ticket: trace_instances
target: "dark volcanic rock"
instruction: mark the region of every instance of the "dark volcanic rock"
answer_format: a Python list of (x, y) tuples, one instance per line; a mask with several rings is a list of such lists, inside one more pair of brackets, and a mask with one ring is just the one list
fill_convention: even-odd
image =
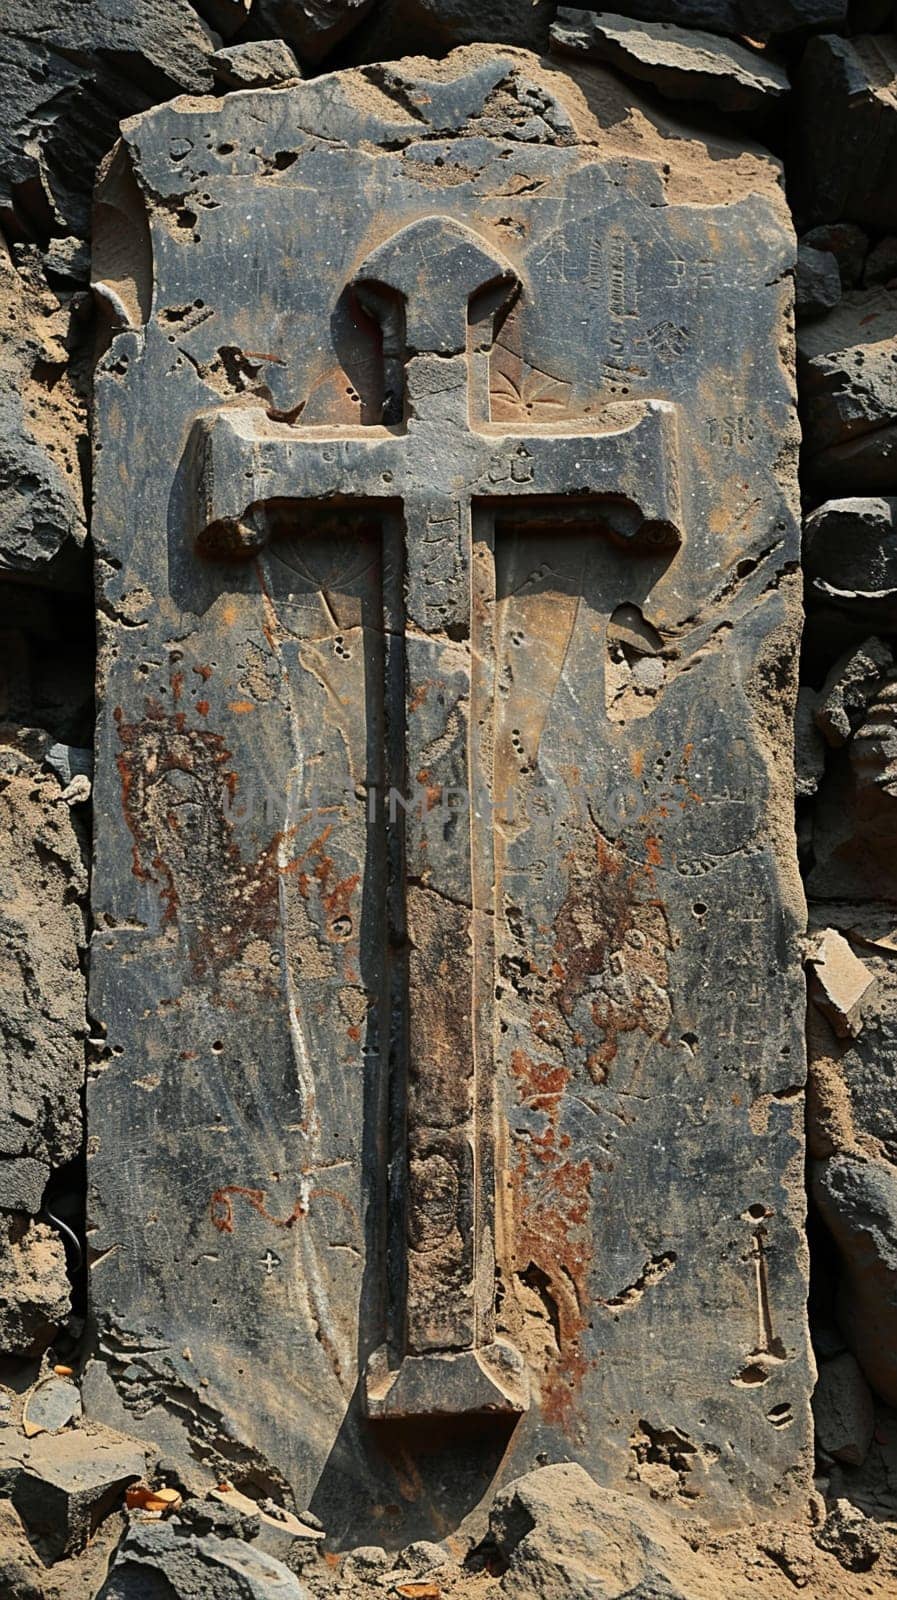
[(891, 35), (870, 35), (847, 39), (826, 35), (809, 41), (797, 75), (794, 132), (794, 163), (790, 178), (794, 206), (803, 223), (849, 220), (875, 229), (892, 230), (897, 211), (897, 41)]
[(175, 1520), (157, 1524), (132, 1524), (119, 1549), (108, 1578), (96, 1600), (145, 1600), (149, 1597), (174, 1595), (180, 1600), (273, 1600), (309, 1600), (307, 1588), (279, 1561), (255, 1547), (232, 1538), (221, 1539), (210, 1534), (198, 1536)]
[(216, 80), (229, 88), (242, 89), (256, 87), (266, 87), (301, 78), (301, 68), (294, 54), (282, 40), (262, 40), (238, 44), (220, 49), (210, 57)]
[(864, 264), (869, 248), (868, 236), (857, 224), (839, 222), (820, 225), (808, 231), (801, 239), (801, 244), (821, 252), (834, 255), (838, 264), (842, 289), (857, 287), (862, 280)]
[(854, 1356), (846, 1351), (821, 1364), (813, 1401), (817, 1447), (825, 1454), (852, 1465), (862, 1465), (872, 1440), (875, 1423), (874, 1404), (866, 1381)]
[(857, 498), (830, 500), (806, 517), (804, 528), (804, 569), (814, 596), (883, 631), (897, 627), (897, 499)]
[(801, 406), (808, 474), (812, 483), (825, 493), (897, 492), (897, 291), (878, 288), (847, 293), (837, 307), (823, 318), (800, 325), (797, 336)]
[(457, 45), (476, 42), (512, 44), (542, 52), (547, 50), (550, 24), (555, 14), (555, 0), (435, 0), (380, 0), (376, 9), (351, 42), (351, 58), (356, 61), (387, 60), (413, 49), (439, 55)]
[(26, 1441), (21, 1435), (0, 1439), (0, 1471), (8, 1494), (42, 1560), (48, 1565), (84, 1547), (104, 1517), (123, 1500), (126, 1486), (144, 1475), (147, 1454), (141, 1444), (98, 1426), (41, 1434)]
[[(716, 34), (741, 35), (757, 41), (799, 35), (807, 31), (839, 27), (847, 18), (848, 0), (626, 0), (626, 16), (652, 22), (674, 23), (685, 28), (703, 29)], [(600, 12), (605, 10), (603, 6), (593, 5), (584, 9)]]
[(79, 448), (86, 431), (83, 402), (75, 392), (67, 369), (69, 315), (44, 278), (35, 252), (25, 255), (18, 269), (0, 238), (0, 571), (45, 577), (59, 571), (58, 559), (82, 545), (86, 534)]
[(76, 0), (58, 0), (49, 8), (43, 0), (16, 0), (0, 36), (0, 98), (5, 109), (0, 127), (0, 211), (13, 235), (60, 231), (87, 236), (90, 196), (97, 166), (117, 137), (119, 121), (157, 101), (181, 92), (200, 93), (211, 90), (212, 74), (208, 59), (218, 43), (187, 0), (150, 0), (134, 5), (102, 0), (86, 5)]
[(897, 282), (897, 237), (889, 235), (878, 243), (869, 253), (865, 266), (863, 282), (866, 286), (893, 285)]
[(837, 260), (832, 253), (820, 251), (801, 243), (798, 252), (795, 286), (795, 300), (798, 317), (818, 317), (838, 305), (842, 291), (841, 278)]
[[(315, 65), (353, 31), (371, 9), (375, 0), (258, 0), (259, 19), (266, 28), (295, 47), (303, 59)], [(390, 53), (399, 53), (408, 46), (408, 40), (397, 40), (398, 49)]]
[(843, 1330), (870, 1384), (887, 1403), (897, 1406), (897, 1170), (888, 1163), (858, 1154), (840, 1154), (812, 1165), (811, 1192), (837, 1244), (844, 1274), (839, 1299), (839, 1319)]
[(707, 32), (691, 31), (665, 23), (642, 23), (608, 12), (596, 17), (585, 11), (561, 8), (550, 34), (554, 53), (578, 55), (604, 62), (637, 79), (648, 82), (663, 95), (674, 100), (705, 101), (727, 112), (757, 112), (771, 108), (789, 94), (790, 86), (786, 71), (757, 52)]

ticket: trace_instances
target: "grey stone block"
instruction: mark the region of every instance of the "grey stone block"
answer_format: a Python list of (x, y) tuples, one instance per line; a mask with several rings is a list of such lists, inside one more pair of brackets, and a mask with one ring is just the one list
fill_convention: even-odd
[(714, 34), (677, 27), (670, 23), (642, 23), (608, 12), (595, 16), (586, 11), (561, 7), (551, 31), (552, 51), (602, 61), (635, 78), (648, 83), (671, 100), (704, 101), (730, 113), (767, 111), (787, 97), (791, 88), (785, 69), (758, 52)]

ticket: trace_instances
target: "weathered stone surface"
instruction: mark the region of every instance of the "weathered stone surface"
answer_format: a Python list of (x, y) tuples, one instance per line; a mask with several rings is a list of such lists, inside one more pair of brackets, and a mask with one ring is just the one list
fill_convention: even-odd
[(0, 239), (0, 571), (45, 575), (66, 545), (84, 543), (85, 523), (78, 445), (85, 432), (84, 408), (66, 371), (68, 315), (42, 275), (36, 257), (24, 257), (19, 271)]
[(821, 1548), (834, 1554), (841, 1565), (848, 1571), (867, 1572), (874, 1567), (881, 1557), (884, 1541), (882, 1529), (864, 1515), (860, 1509), (848, 1499), (837, 1499), (828, 1514), (824, 1525), (816, 1536), (816, 1542)]
[(595, 16), (586, 11), (561, 7), (550, 32), (554, 53), (573, 54), (608, 63), (634, 78), (645, 81), (672, 100), (706, 101), (728, 112), (758, 112), (769, 109), (790, 93), (790, 83), (783, 68), (742, 45), (699, 30), (682, 29), (668, 23), (642, 23), (608, 12)]
[(860, 36), (848, 40), (831, 34), (809, 40), (796, 78), (795, 160), (791, 176), (795, 208), (805, 223), (847, 220), (876, 229), (892, 229), (897, 208), (897, 42), (891, 34)]
[(123, 1502), (126, 1485), (142, 1477), (147, 1459), (143, 1447), (95, 1424), (90, 1428), (79, 1428), (59, 1433), (45, 1433), (29, 1439), (6, 1430), (0, 1441), (0, 1480), (43, 1561), (50, 1563), (83, 1548), (101, 1521), (117, 1505)]
[(869, 239), (865, 232), (854, 223), (836, 222), (820, 225), (808, 231), (802, 238), (801, 243), (813, 249), (834, 255), (838, 263), (842, 288), (846, 290), (860, 285), (863, 275), (864, 265), (869, 249)]
[(832, 666), (820, 692), (815, 721), (828, 743), (835, 748), (844, 745), (859, 726), (873, 697), (893, 663), (893, 656), (889, 646), (876, 637), (870, 637), (863, 644), (837, 660)]
[(858, 1154), (838, 1154), (811, 1166), (811, 1193), (838, 1246), (843, 1271), (839, 1295), (839, 1321), (851, 1348), (872, 1388), (891, 1405), (897, 1404), (897, 1170), (889, 1163)]
[(869, 1388), (856, 1360), (850, 1353), (845, 1353), (821, 1364), (813, 1400), (817, 1447), (826, 1454), (852, 1465), (862, 1465), (872, 1441), (875, 1422), (874, 1404)]
[[(673, 1506), (718, 1521), (803, 1504), (810, 1464), (802, 1177), (801, 896), (794, 865), (790, 748), (798, 606), (794, 397), (783, 349), (794, 249), (774, 165), (759, 154), (667, 138), (608, 74), (550, 71), (522, 52), (470, 49), (439, 63), (394, 64), (216, 102), (176, 102), (128, 125), (100, 200), (117, 218), (94, 258), (140, 329), (118, 331), (99, 373), (95, 527), (103, 607), (92, 1005), (109, 1047), (90, 1089), (92, 1283), (100, 1346), (87, 1404), (238, 1484), (267, 1480), (362, 1533), (385, 1499), (399, 1507), (393, 1538), (428, 1532), (433, 1483), (446, 1521), (478, 1500), (516, 1423), (513, 1471), (544, 1453), (574, 1455), (611, 1485), (662, 1482)], [(402, 1494), (385, 1444), (410, 1411), (426, 1417), (417, 1504)], [(475, 1446), (455, 1447), (433, 1417), (482, 1410)], [(151, 316), (137, 245), (145, 236), (128, 165), (146, 197), (154, 276)]]
[(498, 1588), (513, 1600), (531, 1600), (567, 1596), (574, 1600), (620, 1600), (626, 1596), (662, 1600), (687, 1600), (709, 1576), (684, 1539), (678, 1537), (660, 1510), (634, 1497), (600, 1489), (581, 1467), (571, 1463), (544, 1467), (517, 1480), (499, 1493), (489, 1514), (490, 1541), (508, 1567)]
[(70, 1310), (69, 1286), (63, 1246), (54, 1230), (44, 1224), (30, 1222), (26, 1215), (0, 1214), (0, 1355), (38, 1356), (49, 1344)]
[[(756, 40), (798, 35), (805, 31), (840, 26), (847, 16), (847, 0), (626, 0), (626, 16), (653, 22), (677, 24), (686, 28), (705, 29), (713, 33), (740, 35)], [(593, 5), (585, 8), (603, 12), (604, 6)]]
[(212, 54), (211, 63), (217, 80), (228, 87), (239, 89), (270, 86), (302, 77), (300, 65), (292, 51), (282, 40), (260, 40), (225, 47)]
[[(81, 958), (85, 941), (84, 901), (87, 885), (81, 845), (55, 775), (42, 770), (34, 759), (0, 741), (0, 874), (5, 888), (0, 909), (0, 1038), (3, 1046), (0, 1070), (0, 1158), (15, 1158), (16, 1165), (6, 1182), (24, 1184), (29, 1191), (18, 1203), (29, 1209), (47, 1166), (71, 1160), (82, 1144), (81, 1106), (86, 1028), (86, 990)], [(0, 1164), (0, 1196), (5, 1185)]]
[(119, 119), (178, 92), (200, 93), (212, 87), (208, 58), (218, 43), (187, 0), (146, 0), (138, 5), (121, 6), (113, 0), (94, 0), (88, 7), (77, 0), (59, 0), (49, 13), (43, 0), (20, 0), (0, 39), (0, 86), (5, 112), (0, 130), (0, 211), (15, 238), (64, 230), (85, 238), (88, 228), (90, 193), (98, 163), (115, 141)]
[(869, 1001), (869, 992), (874, 983), (874, 976), (865, 964), (855, 956), (847, 940), (836, 929), (828, 928), (814, 942), (809, 955), (811, 978), (810, 993), (814, 1002), (829, 1020), (839, 1037), (855, 1037), (862, 1027), (862, 1006)]
[(804, 568), (812, 593), (823, 601), (868, 624), (884, 629), (897, 628), (897, 499), (858, 497), (827, 501), (806, 518), (804, 528)]
[(799, 316), (812, 317), (821, 315), (835, 307), (841, 298), (841, 278), (837, 260), (832, 253), (817, 250), (802, 243), (798, 251), (795, 290), (796, 309)]
[(23, 1211), (33, 1215), (38, 1212), (49, 1175), (49, 1166), (30, 1157), (17, 1159), (2, 1155), (0, 1159), (0, 1210), (13, 1211)]
[(825, 493), (890, 492), (897, 489), (897, 364), (893, 359), (897, 325), (897, 292), (883, 288), (849, 292), (828, 316), (801, 325), (797, 339), (800, 364), (802, 414), (809, 479)]
[(145, 1600), (149, 1596), (175, 1595), (178, 1600), (308, 1600), (308, 1591), (282, 1563), (253, 1546), (232, 1539), (222, 1540), (211, 1535), (197, 1536), (174, 1520), (167, 1523), (131, 1526), (117, 1554), (108, 1579), (101, 1590), (97, 1600)]

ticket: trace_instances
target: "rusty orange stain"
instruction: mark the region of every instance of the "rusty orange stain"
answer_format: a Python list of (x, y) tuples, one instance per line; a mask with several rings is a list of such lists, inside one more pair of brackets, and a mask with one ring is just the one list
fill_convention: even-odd
[(654, 835), (651, 835), (646, 838), (645, 843), (646, 854), (649, 867), (653, 867), (662, 865), (662, 855), (658, 838)]
[(193, 666), (192, 670), (200, 677), (203, 682), (207, 682), (212, 675), (213, 670), (211, 666), (200, 664)]
[(637, 779), (642, 777), (644, 766), (644, 755), (641, 750), (635, 749), (630, 752), (629, 762), (632, 775)]
[(181, 670), (172, 674), (170, 678), (172, 693), (175, 704), (180, 700), (184, 688), (185, 675)]
[(248, 700), (240, 700), (228, 703), (228, 709), (237, 714), (245, 714), (254, 711), (256, 708), (255, 702)]
[(199, 715), (203, 717), (208, 715), (210, 708), (210, 702), (204, 699), (197, 702), (196, 708)]

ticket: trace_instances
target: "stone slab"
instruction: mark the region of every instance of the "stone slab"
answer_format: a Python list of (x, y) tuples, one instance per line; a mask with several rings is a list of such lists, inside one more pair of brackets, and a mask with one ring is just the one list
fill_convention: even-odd
[[(784, 358), (794, 246), (774, 163), (760, 153), (666, 138), (647, 112), (608, 116), (615, 84), (594, 68), (551, 70), (523, 52), (468, 49), (438, 63), (396, 63), (212, 101), (176, 101), (128, 124), (100, 191), (95, 273), (118, 326), (98, 376), (95, 533), (102, 601), (91, 1006), (108, 1044), (89, 1089), (90, 1244), (98, 1358), (86, 1405), (241, 1487), (262, 1483), (376, 1544), (387, 1504), (394, 1543), (431, 1533), (430, 1493), (458, 1520), (496, 1477), (513, 1478), (542, 1458), (575, 1457), (606, 1484), (650, 1496), (663, 1457), (672, 1507), (720, 1524), (803, 1505), (811, 1481), (803, 1172), (800, 899), (792, 830), (791, 709), (799, 618), (794, 375)], [(380, 1360), (418, 1420), (366, 1417)], [(530, 1397), (499, 1395), (498, 1353), (522, 1365)], [(452, 1366), (452, 1410), (483, 1409), (445, 1424), (433, 1375)]]
[(789, 95), (790, 85), (784, 68), (742, 45), (700, 30), (680, 28), (670, 23), (641, 23), (608, 11), (595, 16), (586, 11), (561, 7), (551, 31), (552, 48), (558, 54), (577, 54), (612, 65), (628, 75), (647, 82), (673, 100), (704, 101), (730, 113), (766, 111)]

